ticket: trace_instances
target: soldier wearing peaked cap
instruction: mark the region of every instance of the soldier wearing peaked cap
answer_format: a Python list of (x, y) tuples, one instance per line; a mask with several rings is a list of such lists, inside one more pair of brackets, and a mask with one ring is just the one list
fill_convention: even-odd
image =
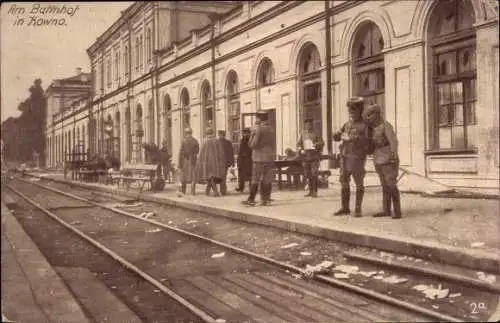
[(383, 118), (381, 114), (381, 109), (379, 105), (370, 105), (363, 113), (363, 117), (368, 124), (373, 129), (371, 139), (374, 145), (373, 158), (375, 169), (381, 181), (383, 196), (383, 211), (372, 215), (376, 217), (387, 216), (391, 216), (391, 201), (393, 206), (394, 212), (392, 218), (397, 219), (401, 218), (400, 194), (397, 185), (397, 181), (399, 169), (398, 142), (392, 125)]
[(308, 118), (305, 122), (305, 128), (301, 135), (297, 144), (297, 149), (302, 160), (302, 164), (304, 171), (304, 177), (308, 179), (309, 192), (305, 197), (317, 197), (318, 183), (319, 168), (321, 153), (324, 146), (324, 142), (320, 134), (314, 131), (313, 126), (313, 120)]
[(364, 195), (364, 182), (366, 157), (370, 150), (370, 139), (369, 141), (370, 132), (369, 128), (362, 118), (362, 114), (364, 105), (364, 100), (360, 97), (354, 97), (348, 100), (346, 104), (349, 110), (350, 120), (343, 125), (340, 130), (333, 134), (334, 141), (342, 141), (340, 148), (340, 176), (339, 180), (341, 184), (341, 208), (333, 214), (337, 216), (350, 214), (350, 181), (351, 175), (354, 180), (356, 187), (355, 216), (360, 218), (361, 214), (361, 208)]
[(183, 139), (179, 153), (179, 157), (178, 164), (181, 171), (181, 192), (185, 194), (186, 192), (186, 187), (188, 183), (191, 183), (191, 194), (195, 195), (196, 182), (195, 177), (195, 169), (197, 160), (197, 156), (199, 152), (199, 144), (197, 140), (192, 136), (192, 129), (188, 127), (185, 131), (185, 138)]

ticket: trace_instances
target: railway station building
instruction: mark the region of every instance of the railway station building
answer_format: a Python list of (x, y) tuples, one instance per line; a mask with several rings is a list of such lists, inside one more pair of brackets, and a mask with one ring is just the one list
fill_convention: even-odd
[[(294, 149), (305, 119), (313, 118), (315, 129), (321, 132), (326, 143), (324, 153), (336, 152), (338, 148), (330, 135), (349, 119), (345, 101), (351, 96), (363, 96), (366, 104), (377, 103), (382, 105), (385, 118), (393, 124), (398, 136), (401, 167), (451, 186), (498, 189), (499, 173), (499, 91), (498, 3), (492, 0), (431, 0), (425, 1), (383, 0), (376, 1), (214, 1), (137, 2), (124, 11), (119, 19), (87, 49), (92, 69), (92, 94), (87, 113), (87, 145), (95, 152), (110, 150), (125, 163), (141, 163), (144, 159), (142, 142), (168, 143), (175, 163), (185, 128), (190, 127), (198, 140), (203, 140), (205, 127), (224, 130), (237, 149), (242, 128), (252, 125), (255, 112), (266, 110), (275, 129), (277, 154), (282, 156), (287, 148)], [(113, 125), (111, 133), (102, 131), (109, 124)]]

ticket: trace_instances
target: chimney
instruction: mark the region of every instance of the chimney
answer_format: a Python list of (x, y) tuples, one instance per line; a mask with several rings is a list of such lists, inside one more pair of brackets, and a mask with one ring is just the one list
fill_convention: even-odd
[(82, 74), (82, 68), (78, 67), (76, 69), (76, 75), (78, 75)]

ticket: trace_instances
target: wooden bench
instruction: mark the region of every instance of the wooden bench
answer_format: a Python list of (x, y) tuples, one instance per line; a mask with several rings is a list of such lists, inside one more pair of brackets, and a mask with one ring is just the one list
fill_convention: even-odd
[[(287, 187), (288, 186), (295, 186), (296, 190), (305, 187), (306, 181), (304, 177), (304, 172), (301, 159), (295, 159), (293, 160), (279, 160), (274, 163), (277, 170), (277, 175), (278, 187), (281, 191), (283, 188), (283, 181), (282, 176), (286, 175), (287, 179), (285, 183)], [(319, 179), (318, 186), (324, 188), (328, 188), (328, 179), (331, 174), (330, 170), (320, 170), (318, 175)], [(321, 156), (321, 160), (325, 160), (330, 159), (328, 155)]]
[(119, 189), (121, 183), (123, 188), (124, 188), (128, 191), (131, 183), (138, 182), (140, 191), (142, 193), (145, 184), (148, 183), (150, 184), (150, 189), (154, 191), (154, 182), (156, 178), (157, 165), (151, 164), (124, 164), (119, 172), (110, 172), (109, 177), (112, 185), (116, 183)]

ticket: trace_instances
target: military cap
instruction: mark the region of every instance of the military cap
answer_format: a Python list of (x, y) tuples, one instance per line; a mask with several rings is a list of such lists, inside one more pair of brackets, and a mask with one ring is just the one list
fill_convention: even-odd
[(212, 128), (208, 127), (207, 129), (206, 127), (205, 134), (208, 135), (212, 135), (214, 132)]
[(191, 128), (186, 128), (185, 131), (186, 134), (192, 134), (193, 132)]
[(251, 133), (251, 132), (250, 128), (245, 128), (241, 131), (244, 133)]
[(226, 131), (224, 130), (218, 130), (218, 132), (217, 132), (219, 136), (225, 136), (226, 135)]
[(257, 118), (259, 118), (261, 120), (266, 121), (268, 118), (268, 113), (265, 111), (260, 110), (262, 111), (257, 111), (256, 114)]
[(346, 104), (348, 108), (354, 107), (352, 108), (358, 107), (363, 105), (364, 101), (365, 100), (361, 97), (353, 97), (349, 99)]

